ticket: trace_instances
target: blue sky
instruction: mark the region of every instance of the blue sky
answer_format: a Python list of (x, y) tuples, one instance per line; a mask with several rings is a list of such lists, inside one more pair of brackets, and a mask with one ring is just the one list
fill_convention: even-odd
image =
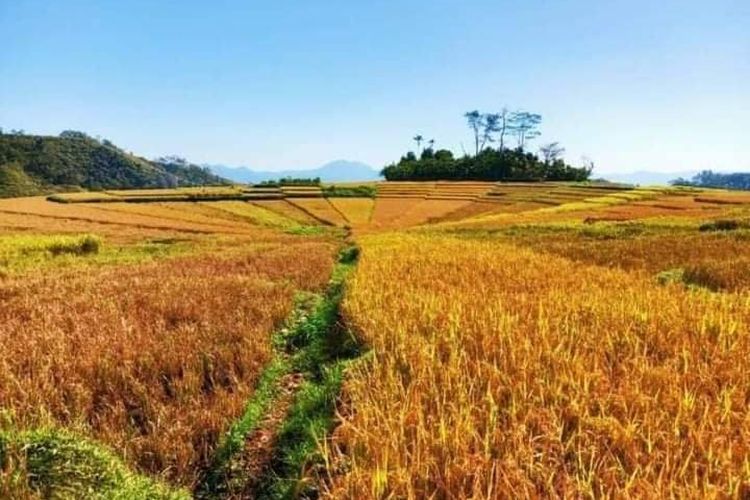
[(55, 134), (64, 129), (77, 129), (101, 136), (146, 157), (176, 153), (196, 162), (220, 163), (266, 169), (315, 166), (337, 158), (360, 160), (380, 168), (413, 145), (409, 139), (418, 132), (459, 153), (471, 140), (461, 114), (470, 109), (522, 108), (543, 114), (542, 137), (535, 143), (561, 141), (569, 161), (577, 165), (584, 154), (593, 159), (600, 171), (721, 169), (750, 171), (750, 4), (747, 0), (555, 1), (424, 0), (320, 1), (64, 1), (0, 0), (0, 127)]

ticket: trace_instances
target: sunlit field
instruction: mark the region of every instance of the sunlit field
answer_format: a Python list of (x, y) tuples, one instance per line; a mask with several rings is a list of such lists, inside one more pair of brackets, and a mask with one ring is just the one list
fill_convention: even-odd
[(343, 307), (348, 324), (370, 349), (370, 357), (351, 371), (345, 385), (341, 424), (328, 446), (330, 496), (334, 498), (492, 498), (618, 496), (643, 497), (736, 497), (747, 496), (750, 436), (746, 408), (750, 386), (743, 367), (750, 350), (750, 272), (750, 215), (745, 196), (732, 193), (675, 193), (643, 190), (626, 195), (579, 201), (517, 213), (479, 211), (479, 217), (360, 238), (362, 257)]
[[(288, 197), (281, 199), (175, 200), (169, 191), (140, 190), (137, 203), (120, 199), (56, 203), (40, 197), (0, 200), (0, 475), (0, 496), (31, 497), (84, 491), (102, 467), (119, 478), (106, 487), (124, 497), (271, 497), (320, 495), (331, 498), (742, 497), (750, 492), (750, 424), (746, 410), (750, 384), (743, 367), (750, 352), (750, 197), (730, 191), (565, 184), (405, 183), (379, 185), (376, 198)], [(294, 352), (307, 341), (311, 350)]]
[[(105, 445), (134, 470), (190, 490), (208, 467), (225, 431), (239, 418), (272, 354), (271, 334), (291, 312), (297, 292), (322, 290), (329, 279), (338, 242), (324, 231), (297, 236), (298, 222), (247, 203), (247, 215), (229, 202), (217, 202), (217, 206), (189, 203), (61, 205), (36, 198), (3, 200), (0, 241), (0, 344), (0, 399), (4, 418), (0, 428), (0, 444), (26, 431), (69, 432)], [(0, 493), (23, 496), (24, 488), (0, 470)]]

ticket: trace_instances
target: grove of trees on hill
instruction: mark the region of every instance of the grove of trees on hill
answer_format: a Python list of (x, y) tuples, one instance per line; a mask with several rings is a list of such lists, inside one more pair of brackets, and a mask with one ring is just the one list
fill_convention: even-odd
[(108, 141), (91, 137), (82, 132), (69, 130), (63, 132), (58, 136), (27, 135), (18, 129), (4, 134), (0, 128), (0, 197), (25, 196), (64, 190), (87, 189), (117, 189), (171, 187), (222, 184), (229, 182), (200, 167), (178, 157), (166, 157), (150, 161), (127, 152)]
[(705, 170), (697, 174), (690, 180), (681, 178), (671, 181), (673, 185), (680, 185), (701, 187), (735, 189), (742, 190), (750, 190), (750, 173), (720, 173), (709, 170)]
[[(541, 157), (526, 149), (530, 141), (540, 136), (541, 115), (522, 111), (509, 112), (505, 107), (500, 113), (467, 112), (464, 116), (473, 136), (474, 153), (456, 158), (451, 150), (434, 148), (435, 140), (427, 140), (421, 135), (414, 136), (418, 153), (410, 151), (397, 162), (386, 166), (380, 173), (388, 180), (472, 180), (495, 181), (581, 181), (589, 179), (592, 169), (591, 165), (576, 167), (568, 165), (561, 157), (565, 150), (556, 141), (539, 147)], [(426, 148), (421, 147), (423, 143), (428, 144)], [(514, 147), (507, 146), (514, 141)]]

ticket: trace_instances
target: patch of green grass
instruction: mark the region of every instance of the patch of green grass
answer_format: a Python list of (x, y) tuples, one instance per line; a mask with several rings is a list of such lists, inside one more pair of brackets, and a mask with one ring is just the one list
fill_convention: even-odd
[(373, 185), (345, 186), (332, 185), (322, 187), (323, 197), (348, 197), (371, 198), (375, 198), (377, 195), (377, 187)]
[(38, 269), (61, 268), (78, 266), (127, 264), (162, 258), (185, 252), (193, 246), (190, 242), (181, 240), (156, 240), (121, 246), (105, 245), (100, 237), (88, 234), (78, 235), (31, 235), (22, 233), (0, 237), (0, 275), (12, 275)]
[(53, 256), (57, 256), (65, 254), (77, 255), (81, 256), (95, 254), (99, 252), (101, 245), (101, 239), (97, 236), (88, 234), (77, 237), (63, 238), (59, 238), (47, 244), (46, 248)]
[(0, 430), (0, 498), (25, 498), (31, 496), (47, 498), (134, 499), (186, 499), (191, 498), (186, 491), (172, 489), (150, 478), (134, 473), (115, 455), (101, 446), (65, 431), (53, 429), (36, 429), (27, 431)]
[(246, 406), (241, 418), (234, 423), (215, 452), (213, 464), (197, 488), (196, 497), (201, 498), (215, 498), (228, 495), (231, 491), (242, 491), (242, 485), (246, 480), (241, 471), (233, 470), (235, 456), (242, 450), (247, 437), (259, 424), (264, 415), (268, 410), (279, 392), (279, 383), (282, 377), (292, 371), (291, 363), (285, 357), (276, 357), (264, 370), (252, 398)]
[(323, 226), (310, 226), (298, 225), (298, 226), (289, 228), (284, 231), (285, 233), (294, 235), (307, 236), (313, 236), (325, 234), (329, 229)]
[(333, 429), (335, 424), (334, 416), (337, 397), (341, 390), (347, 361), (322, 364), (319, 377), (312, 381), (306, 381), (300, 388), (296, 396), (295, 401), (279, 433), (277, 448), (278, 452), (273, 466), (273, 470), (260, 490), (258, 498), (281, 499), (304, 497), (309, 498), (317, 497), (317, 485), (308, 474), (324, 464), (319, 444)]
[(588, 238), (601, 239), (625, 239), (645, 234), (647, 229), (643, 224), (631, 222), (626, 223), (606, 223), (586, 224), (581, 226), (579, 230), (581, 236)]

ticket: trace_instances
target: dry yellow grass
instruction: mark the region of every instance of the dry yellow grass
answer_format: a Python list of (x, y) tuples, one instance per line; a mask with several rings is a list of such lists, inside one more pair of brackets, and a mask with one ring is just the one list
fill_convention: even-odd
[(0, 212), (0, 233), (6, 234), (20, 232), (27, 232), (33, 234), (57, 234), (66, 233), (77, 234), (90, 232), (104, 236), (108, 241), (124, 243), (147, 239), (162, 238), (176, 238), (195, 237), (196, 235), (183, 233), (175, 230), (122, 225), (84, 221), (75, 219), (55, 218), (22, 214)]
[(750, 423), (746, 409), (750, 383), (743, 366), (750, 355), (750, 299), (747, 294), (692, 291), (680, 285), (662, 286), (635, 273), (589, 265), (496, 241), (459, 240), (438, 234), (389, 234), (364, 237), (361, 261), (344, 306), (347, 319), (371, 349), (371, 358), (351, 373), (344, 390), (351, 410), (337, 431), (330, 453), (332, 481), (328, 495), (337, 498), (489, 498), (630, 496), (655, 498), (745, 496), (750, 490)]

